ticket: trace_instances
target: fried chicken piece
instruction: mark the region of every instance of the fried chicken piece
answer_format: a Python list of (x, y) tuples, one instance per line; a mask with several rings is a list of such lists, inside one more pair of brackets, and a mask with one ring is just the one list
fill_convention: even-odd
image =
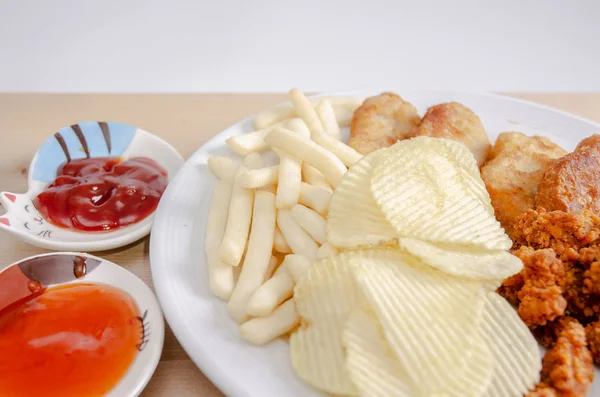
[(481, 176), (490, 195), (496, 216), (510, 237), (514, 229), (514, 219), (528, 210), (534, 208), (538, 185), (544, 173), (554, 160), (567, 154), (565, 150), (552, 142), (548, 138), (537, 136), (528, 136), (518, 132), (503, 132), (498, 137), (491, 151), (489, 159), (481, 169)]
[(487, 159), (491, 146), (486, 131), (478, 116), (468, 108), (459, 103), (452, 102), (433, 106), (428, 109), (419, 126), (414, 128), (411, 133), (411, 137), (422, 136), (445, 138), (457, 141), (462, 143), (472, 152), (480, 168)]
[(565, 276), (560, 284), (563, 291), (563, 295), (568, 303), (566, 314), (572, 316), (584, 324), (597, 320), (600, 312), (600, 297), (595, 295), (591, 295), (584, 292), (584, 278), (585, 271), (581, 264), (577, 262), (564, 262)]
[(537, 249), (552, 248), (563, 261), (577, 260), (579, 249), (600, 243), (600, 217), (589, 211), (583, 211), (568, 213), (560, 211), (549, 212), (541, 210), (530, 210), (516, 218), (514, 231), (512, 237), (516, 247), (523, 246), (529, 246)]
[(588, 347), (590, 351), (595, 362), (600, 364), (600, 321), (596, 321), (587, 325), (585, 329), (587, 344), (588, 342)]
[(551, 322), (548, 322), (545, 326), (541, 326), (530, 329), (534, 335), (536, 339), (540, 344), (548, 349), (552, 347), (556, 341), (561, 331), (572, 322), (579, 323), (577, 319), (569, 316), (563, 316)]
[(558, 397), (556, 390), (542, 382), (541, 382), (536, 385), (535, 389), (529, 392), (525, 397)]
[(575, 151), (555, 161), (544, 174), (540, 182), (536, 199), (536, 207), (551, 211), (558, 210), (568, 212), (587, 210), (600, 213), (600, 138), (596, 136), (591, 136), (580, 143)]
[(518, 311), (520, 317), (529, 327), (546, 324), (548, 320), (549, 322), (563, 315), (567, 306), (567, 300), (563, 297), (561, 287), (553, 286), (544, 288), (536, 287), (529, 287), (525, 286), (519, 293), (520, 303)]
[(583, 265), (586, 270), (583, 275), (583, 293), (590, 294), (600, 295), (600, 248), (597, 244), (593, 246), (586, 247), (579, 250), (579, 255), (578, 262)]
[(507, 301), (514, 305), (518, 305), (519, 303), (518, 293), (522, 289), (524, 285), (524, 280), (521, 272), (516, 274), (505, 279), (497, 290), (497, 293), (504, 297)]
[(590, 264), (588, 269), (584, 273), (583, 288), (583, 292), (587, 294), (591, 294), (600, 295), (600, 262), (596, 261)]
[(368, 98), (362, 104), (354, 113), (352, 121), (348, 145), (364, 155), (381, 148), (388, 147), (396, 142), (410, 137), (411, 130), (419, 124), (421, 120), (415, 107), (394, 93), (385, 92), (379, 95)]
[(557, 335), (557, 339), (551, 349), (547, 352), (542, 361), (541, 381), (555, 390), (558, 397), (584, 397), (594, 379), (594, 370), (592, 356), (590, 351), (587, 347), (585, 331), (582, 325), (575, 321), (569, 320), (561, 321), (560, 329)]
[(537, 250), (527, 247), (523, 247), (512, 253), (523, 261), (524, 267), (520, 274), (523, 280), (523, 287), (516, 293), (519, 301), (518, 314), (528, 327), (543, 325), (563, 315), (567, 306), (567, 302), (562, 294), (562, 289), (559, 285), (560, 280), (564, 277), (564, 270), (563, 263), (556, 256), (553, 250), (549, 249)]

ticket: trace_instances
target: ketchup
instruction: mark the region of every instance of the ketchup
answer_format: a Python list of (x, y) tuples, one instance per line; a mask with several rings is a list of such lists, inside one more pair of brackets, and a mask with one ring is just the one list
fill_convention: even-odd
[(137, 223), (153, 213), (168, 183), (167, 172), (152, 159), (141, 157), (132, 158), (124, 161), (120, 158), (110, 157), (108, 158), (90, 158), (74, 160), (66, 163), (58, 170), (56, 180), (34, 199), (34, 205), (45, 219), (56, 226), (87, 231), (107, 231)]
[(73, 397), (78, 396), (93, 397), (105, 395), (121, 380), (137, 356), (143, 332), (143, 325), (138, 308), (132, 297), (120, 289), (100, 283), (80, 283), (48, 288), (0, 311), (0, 395), (14, 397)]

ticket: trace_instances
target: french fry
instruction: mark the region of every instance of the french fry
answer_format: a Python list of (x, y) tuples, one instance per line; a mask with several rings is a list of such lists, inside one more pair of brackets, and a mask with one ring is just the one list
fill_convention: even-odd
[(307, 257), (311, 260), (315, 260), (317, 256), (318, 245), (315, 241), (293, 218), (289, 210), (279, 210), (277, 214), (277, 224), (282, 233), (283, 234), (293, 253), (305, 255)]
[(246, 156), (251, 153), (264, 151), (269, 149), (269, 147), (264, 140), (265, 136), (275, 128), (281, 125), (279, 122), (267, 128), (260, 129), (241, 135), (231, 137), (226, 140), (226, 143), (231, 150), (243, 156)]
[[(271, 193), (263, 191), (257, 191), (254, 205), (254, 209), (252, 219), (252, 228), (242, 269), (237, 284), (234, 289), (228, 304), (228, 311), (232, 318), (241, 323), (247, 319), (246, 309), (248, 300), (257, 289), (262, 285), (269, 268), (271, 257), (276, 218), (275, 201), (275, 196)], [(234, 215), (230, 212), (230, 218)]]
[(332, 195), (331, 191), (326, 190), (321, 187), (317, 187), (303, 182), (301, 186), (300, 194), (298, 202), (301, 204), (313, 209), (317, 212), (322, 215), (326, 214), (328, 210)]
[(265, 274), (264, 281), (265, 282), (273, 276), (275, 272), (279, 267), (280, 265), (278, 260), (276, 256), (272, 255), (269, 261), (269, 265)]
[(304, 162), (302, 165), (302, 172), (303, 180), (308, 183), (314, 186), (320, 187), (327, 190), (331, 192), (333, 190), (322, 173), (312, 166)]
[(279, 209), (288, 209), (293, 207), (297, 203), (299, 198), (302, 179), (301, 168), (302, 164), (301, 161), (285, 152), (278, 150), (277, 153), (280, 159), (277, 190), (276, 197), (276, 207)]
[(331, 245), (327, 243), (326, 243), (319, 247), (319, 248), (317, 252), (317, 259), (321, 259), (336, 255), (338, 251), (337, 250), (336, 248)]
[(330, 102), (333, 108), (344, 109), (353, 112), (363, 103), (363, 99), (359, 97), (351, 96), (321, 96), (317, 97), (313, 97), (308, 100), (315, 108), (319, 102), (325, 100)]
[(333, 154), (316, 143), (284, 128), (277, 128), (266, 136), (265, 141), (274, 148), (280, 149), (292, 154), (301, 160), (304, 161), (318, 169), (327, 179), (330, 184), (335, 187), (348, 168)]
[[(261, 130), (267, 128), (283, 121), (298, 116), (294, 107), (289, 104), (283, 104), (263, 111), (254, 116), (253, 123), (255, 130)], [(313, 108), (317, 106), (320, 101), (327, 100), (331, 103), (336, 113), (336, 117), (341, 126), (343, 126), (338, 115), (343, 114), (343, 120), (350, 120), (354, 111), (362, 104), (363, 99), (357, 97), (341, 96), (321, 96), (323, 97), (310, 98), (309, 103)], [(346, 117), (349, 113), (350, 117)]]
[(330, 101), (326, 99), (324, 99), (319, 102), (315, 108), (315, 110), (320, 120), (323, 127), (323, 131), (328, 135), (333, 138), (339, 141), (341, 141), (340, 128), (336, 119), (335, 113)]
[(277, 227), (275, 231), (274, 240), (274, 250), (281, 253), (288, 254), (292, 252), (283, 235), (278, 227)]
[(360, 160), (363, 156), (354, 149), (337, 139), (327, 134), (313, 130), (311, 133), (312, 140), (338, 157), (348, 168)]
[(286, 128), (297, 133), (302, 136), (307, 137), (305, 138), (310, 138), (311, 134), (309, 129), (305, 122), (300, 118), (296, 117), (291, 119), (286, 122), (285, 127)]
[[(262, 111), (254, 116), (253, 120), (254, 128), (257, 130), (261, 130), (268, 127), (290, 118), (298, 116), (294, 107), (288, 104), (280, 105)], [(310, 98), (308, 101), (313, 108), (319, 104), (322, 100), (326, 100), (330, 102), (336, 112), (339, 110), (352, 113), (362, 104), (363, 99), (361, 98), (350, 96), (320, 96), (322, 97)]]
[(209, 274), (209, 287), (212, 293), (220, 299), (227, 301), (232, 293), (234, 286), (233, 269), (230, 265), (223, 262), (220, 258), (219, 251), (226, 227), (232, 190), (232, 182), (225, 179), (223, 179), (218, 182), (213, 195), (211, 206), (206, 226), (205, 249), (207, 258)]
[(306, 257), (302, 255), (296, 254), (288, 254), (285, 258), (279, 267), (284, 267), (294, 280), (296, 283), (303, 276), (311, 265), (311, 261)]
[(298, 326), (300, 322), (300, 318), (297, 313), (293, 299), (289, 299), (275, 310), (269, 317), (254, 318), (241, 325), (240, 330), (241, 337), (248, 342), (257, 345), (263, 345), (292, 330)]
[(272, 185), (268, 185), (261, 188), (259, 189), (261, 190), (269, 192), (275, 195), (276, 193), (276, 185), (274, 184), (270, 184)]
[[(280, 264), (275, 270), (272, 276), (272, 277), (277, 276), (283, 272), (287, 272), (287, 271), (286, 267), (280, 265), (284, 262), (282, 260)], [(286, 254), (285, 256), (287, 256)]]
[(295, 282), (291, 275), (286, 271), (281, 271), (276, 274), (257, 289), (248, 302), (246, 311), (248, 315), (256, 317), (265, 317), (269, 315), (283, 302), (292, 296), (295, 284)]
[(219, 179), (223, 180), (227, 180), (233, 182), (239, 168), (239, 164), (232, 159), (228, 157), (220, 156), (212, 156), (208, 158), (207, 163), (209, 168)]
[(346, 127), (350, 126), (354, 113), (354, 111), (346, 109), (347, 108), (338, 107), (340, 108), (334, 108), (335, 117), (337, 122), (340, 127)]
[(262, 188), (268, 186), (274, 185), (277, 183), (279, 171), (279, 166), (273, 166), (256, 169), (246, 169), (242, 171), (240, 177), (240, 181), (241, 185), (245, 188), (249, 188), (253, 189), (258, 188)]
[(289, 93), (290, 100), (295, 110), (297, 115), (303, 120), (311, 131), (316, 130), (322, 131), (323, 127), (315, 110), (313, 106), (302, 92), (294, 87)]
[(244, 165), (248, 168), (254, 170), (258, 169), (263, 168), (265, 167), (265, 163), (260, 153), (256, 152), (255, 152), (248, 154), (244, 159)]
[(324, 218), (315, 211), (306, 207), (305, 205), (297, 204), (291, 208), (291, 214), (293, 218), (314, 240), (320, 244), (326, 244), (326, 222)]
[(229, 208), (227, 223), (220, 250), (220, 257), (223, 262), (232, 266), (238, 266), (243, 256), (248, 238), (252, 216), (252, 209), (254, 197), (254, 192), (250, 189), (242, 188), (240, 181), (240, 177), (242, 170), (240, 169), (236, 175), (232, 190)]
[(253, 121), (254, 128), (257, 130), (262, 130), (285, 120), (296, 116), (296, 112), (292, 106), (288, 104), (289, 105), (284, 105), (278, 106), (262, 111), (254, 116)]

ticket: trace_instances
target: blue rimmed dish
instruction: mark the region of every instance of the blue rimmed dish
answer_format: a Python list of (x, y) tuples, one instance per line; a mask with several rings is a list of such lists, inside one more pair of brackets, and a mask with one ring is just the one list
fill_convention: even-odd
[(0, 216), (0, 228), (17, 236), (28, 243), (39, 247), (53, 250), (96, 251), (111, 249), (129, 244), (147, 235), (151, 229), (154, 213), (137, 223), (105, 232), (87, 232), (59, 227), (47, 221), (36, 208), (32, 200), (56, 179), (58, 169), (66, 162), (86, 158), (119, 157), (125, 160), (134, 157), (146, 157), (155, 161), (167, 171), (169, 181), (175, 175), (183, 163), (183, 158), (173, 147), (163, 140), (137, 127), (117, 122), (101, 122), (92, 121), (78, 123), (61, 129), (46, 140), (36, 153), (29, 167), (28, 180), (28, 191), (23, 194), (0, 192), (0, 201), (7, 212)]

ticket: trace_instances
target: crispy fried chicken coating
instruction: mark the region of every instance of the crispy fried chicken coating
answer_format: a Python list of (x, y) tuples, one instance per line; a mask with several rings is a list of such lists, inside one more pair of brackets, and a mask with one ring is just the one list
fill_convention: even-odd
[(537, 249), (552, 248), (562, 260), (573, 260), (578, 258), (578, 249), (600, 243), (600, 217), (589, 211), (583, 211), (567, 213), (560, 211), (548, 212), (544, 210), (529, 210), (524, 214), (518, 217), (515, 222), (515, 229), (512, 237), (516, 247), (523, 246), (529, 246)]
[(594, 379), (594, 369), (592, 356), (587, 346), (585, 331), (582, 325), (577, 322), (569, 319), (559, 321), (560, 325), (557, 335), (557, 340), (544, 357), (542, 362), (541, 381), (554, 389), (559, 397), (584, 397)]
[(500, 293), (509, 296), (514, 300), (515, 291), (519, 302), (518, 313), (522, 320), (530, 327), (545, 325), (548, 321), (552, 321), (564, 314), (567, 304), (558, 282), (564, 277), (564, 268), (562, 263), (551, 249), (536, 250), (528, 247), (522, 247), (512, 253), (523, 261), (524, 267), (520, 274), (523, 281), (521, 288), (516, 292), (518, 285), (515, 281), (514, 276), (502, 285)]
[(596, 363), (600, 363), (600, 321), (595, 321), (595, 322), (588, 324), (585, 329), (587, 344), (588, 342), (588, 347), (591, 353), (593, 358)]
[(524, 281), (522, 271), (510, 277), (506, 278), (498, 289), (497, 292), (513, 305), (518, 305), (520, 300), (519, 299), (518, 294), (524, 285)]
[(535, 389), (529, 392), (525, 397), (558, 397), (556, 390), (542, 382), (541, 382), (536, 385)]

